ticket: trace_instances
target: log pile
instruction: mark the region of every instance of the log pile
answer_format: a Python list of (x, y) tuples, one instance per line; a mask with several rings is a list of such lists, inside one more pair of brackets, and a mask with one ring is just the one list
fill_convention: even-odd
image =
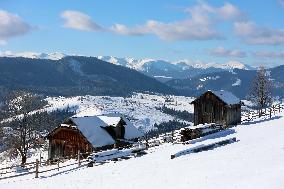
[(210, 124), (206, 124), (208, 125), (202, 125), (198, 127), (197, 126), (193, 127), (185, 128), (180, 131), (181, 139), (180, 137), (181, 142), (183, 142), (194, 139), (207, 135), (218, 132), (219, 131), (223, 129), (222, 125)]
[(182, 130), (181, 129), (180, 135), (181, 133), (181, 142), (183, 142), (197, 138), (199, 138), (200, 137), (202, 133), (202, 129), (200, 128), (192, 129), (186, 128)]

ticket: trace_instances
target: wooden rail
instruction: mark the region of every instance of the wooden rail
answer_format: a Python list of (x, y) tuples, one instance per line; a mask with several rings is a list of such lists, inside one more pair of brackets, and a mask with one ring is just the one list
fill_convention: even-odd
[[(59, 172), (60, 168), (64, 168), (70, 166), (78, 164), (78, 168), (83, 166), (81, 165), (89, 160), (81, 160), (81, 158), (82, 154), (80, 153), (81, 154), (77, 156), (78, 162), (60, 166), (60, 162), (61, 163), (65, 162), (66, 158), (60, 158), (53, 160), (57, 163), (57, 167), (50, 169), (40, 171), (39, 168), (39, 167), (46, 166), (46, 167), (51, 165), (52, 163), (48, 162), (50, 161), (45, 161), (42, 163), (39, 162), (38, 159), (34, 162), (30, 162), (25, 164), (25, 167), (22, 167), (24, 169), (22, 170), (29, 171), (24, 173), (7, 176), (1, 176), (4, 175), (14, 173), (18, 172), (17, 171), (12, 169), (17, 167), (21, 167), (22, 166), (20, 165), (15, 165), (7, 167), (1, 168), (0, 171), (0, 180), (18, 177), (27, 175), (31, 174), (35, 174), (35, 178), (38, 178), (39, 173), (50, 172), (48, 171), (58, 170)], [(3, 171), (3, 170), (8, 170), (4, 172)], [(82, 165), (84, 166), (87, 164)]]
[(243, 122), (247, 122), (252, 121), (258, 118), (265, 116), (269, 116), (269, 118), (270, 118), (277, 113), (280, 113), (284, 108), (284, 104), (276, 104), (278, 105), (273, 105), (270, 107), (262, 109), (249, 111), (242, 114), (242, 117), (244, 117)]
[[(35, 174), (35, 178), (39, 178), (39, 174), (56, 170), (58, 170), (58, 171), (63, 168), (71, 166), (78, 165), (78, 166), (71, 169), (76, 169), (90, 164), (90, 161), (87, 159), (82, 160), (83, 155), (87, 155), (82, 153), (81, 153), (77, 153), (79, 154), (76, 159), (77, 159), (77, 162), (73, 162), (69, 164), (61, 165), (60, 167), (60, 163), (65, 162), (66, 158), (67, 159), (71, 157), (60, 158), (56, 159), (51, 162), (50, 161), (46, 161), (42, 164), (40, 166), (40, 163), (38, 159), (34, 162), (33, 162), (26, 164), (32, 166), (24, 169), (29, 172), (26, 172), (21, 174), (17, 174), (3, 177), (1, 177), (2, 175), (9, 174), (16, 172), (16, 170), (11, 170), (16, 167), (20, 167), (20, 165), (16, 166), (12, 166), (3, 168), (0, 169), (3, 170), (9, 170), (5, 172), (7, 173), (0, 173), (0, 180), (18, 177), (33, 174)], [(111, 161), (118, 161), (116, 160), (120, 158), (123, 159), (130, 159), (127, 157), (116, 157), (108, 159), (109, 163)], [(136, 150), (138, 151), (133, 150), (133, 157), (137, 157), (136, 154), (140, 155), (139, 154), (143, 149), (139, 150)], [(42, 170), (40, 170), (40, 167), (47, 167), (51, 165), (55, 166), (50, 169)], [(93, 163), (92, 161), (92, 167), (94, 162)], [(74, 155), (73, 158), (75, 157)]]

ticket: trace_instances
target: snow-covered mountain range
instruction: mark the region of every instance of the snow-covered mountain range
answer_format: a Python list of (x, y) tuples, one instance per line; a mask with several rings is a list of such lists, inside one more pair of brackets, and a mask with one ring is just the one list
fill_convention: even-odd
[(66, 54), (58, 52), (48, 53), (44, 53), (28, 52), (20, 52), (18, 53), (10, 51), (5, 51), (1, 52), (0, 50), (0, 57), (21, 57), (28, 58), (39, 59), (43, 59), (58, 60), (66, 56)]
[(218, 72), (223, 71), (230, 71), (234, 69), (250, 70), (253, 69), (252, 67), (237, 61), (230, 61), (226, 63), (221, 64), (214, 62), (205, 63), (200, 61), (195, 61), (195, 62), (188, 60), (182, 60), (173, 62), (165, 60), (157, 60), (148, 58), (144, 59), (123, 58), (119, 58), (112, 56), (98, 56), (97, 58), (114, 64), (124, 66), (141, 72), (149, 76), (153, 77), (162, 81), (166, 81), (172, 79), (182, 79), (194, 77), (201, 74), (205, 74)]
[[(221, 64), (214, 62), (205, 63), (200, 61), (181, 60), (173, 62), (172, 61), (151, 59), (152, 58), (137, 59), (129, 57), (123, 58), (112, 56), (95, 56), (99, 59), (113, 64), (122, 66), (133, 69), (160, 80), (165, 81), (172, 79), (183, 79), (193, 77), (197, 75), (204, 74), (213, 73), (226, 70), (240, 69), (245, 70), (249, 70), (253, 69), (253, 68), (241, 62), (235, 61), (230, 61), (226, 63)], [(9, 51), (3, 51), (5, 52), (0, 52), (0, 56), (5, 57), (21, 57), (37, 59), (45, 59), (58, 60), (64, 57), (69, 56), (79, 56), (77, 55), (67, 55), (63, 53), (58, 52), (50, 53), (44, 53), (26, 52), (16, 53)]]
[(181, 68), (184, 70), (191, 68), (197, 68), (201, 69), (216, 68), (228, 70), (235, 69), (244, 69), (246, 70), (251, 69), (253, 68), (249, 66), (237, 61), (230, 61), (224, 64), (220, 64), (215, 62), (204, 63), (200, 61), (192, 62), (194, 61), (185, 60), (181, 60), (173, 62), (165, 60), (157, 60), (149, 58), (141, 59), (137, 59), (126, 57), (128, 58), (120, 58), (112, 56), (97, 56), (97, 58), (111, 63), (135, 69), (141, 71), (145, 71), (150, 64), (156, 64), (154, 65), (159, 66), (162, 68), (167, 69), (167, 67), (172, 67)]

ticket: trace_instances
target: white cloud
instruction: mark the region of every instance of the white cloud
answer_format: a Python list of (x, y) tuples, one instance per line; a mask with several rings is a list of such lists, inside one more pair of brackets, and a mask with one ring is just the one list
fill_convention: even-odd
[(91, 32), (100, 31), (113, 32), (117, 34), (124, 35), (134, 35), (138, 36), (145, 35), (154, 35), (158, 37), (163, 40), (169, 41), (186, 40), (203, 40), (222, 39), (225, 37), (214, 27), (218, 24), (225, 21), (239, 21), (244, 19), (244, 15), (233, 4), (227, 3), (220, 7), (214, 7), (204, 2), (199, 2), (194, 6), (185, 9), (186, 14), (188, 14), (188, 18), (183, 19), (170, 22), (163, 22), (155, 20), (148, 20), (143, 24), (132, 27), (127, 26), (123, 24), (116, 23), (108, 29), (104, 28), (96, 23), (92, 21), (91, 17), (81, 12), (69, 10), (64, 11), (60, 16), (65, 20), (64, 27), (84, 31), (93, 31)]
[(245, 42), (249, 44), (258, 45), (283, 45), (284, 43), (284, 29), (274, 29), (262, 27), (257, 26), (255, 23), (251, 22), (236, 22), (234, 25), (235, 34), (238, 36), (242, 37)]
[(61, 13), (61, 17), (65, 20), (65, 22), (63, 26), (67, 28), (75, 29), (83, 31), (100, 31), (104, 29), (99, 25), (92, 21), (91, 17), (90, 17), (87, 15), (78, 11), (68, 10), (65, 11)]
[(284, 59), (284, 51), (275, 52), (269, 51), (259, 51), (254, 53), (255, 55), (255, 56), (263, 58), (271, 58)]
[(124, 35), (141, 35), (152, 34), (157, 36), (162, 39), (167, 41), (184, 40), (201, 40), (218, 39), (222, 38), (220, 34), (208, 25), (200, 23), (196, 23), (195, 21), (191, 20), (175, 21), (177, 22), (167, 23), (160, 22), (153, 20), (149, 20), (146, 24), (141, 26), (137, 26), (133, 28), (128, 28), (127, 26), (119, 24), (114, 25), (111, 29), (113, 32)]
[(226, 20), (245, 20), (246, 18), (246, 16), (237, 8), (233, 5), (229, 3), (226, 3), (225, 5), (218, 9), (217, 10), (217, 14), (222, 18)]
[(216, 56), (232, 57), (235, 57), (242, 58), (247, 56), (247, 53), (243, 51), (241, 51), (237, 49), (232, 50), (226, 49), (222, 47), (217, 47), (217, 48), (210, 50), (210, 54)]
[(149, 20), (144, 24), (133, 27), (129, 27), (125, 25), (121, 24), (116, 24), (110, 28), (112, 31), (118, 34), (125, 35), (145, 35), (150, 34), (155, 35), (160, 38), (164, 40), (170, 41), (183, 40), (202, 40), (221, 39), (225, 38), (213, 27), (217, 24), (222, 21), (239, 20), (243, 20), (244, 16), (236, 7), (231, 4), (227, 3), (220, 7), (215, 7), (211, 6), (204, 2), (199, 2), (196, 6), (190, 7), (185, 10), (186, 13), (189, 13), (190, 17), (185, 19), (166, 23), (153, 20)]
[(3, 10), (0, 10), (0, 45), (5, 45), (8, 39), (18, 36), (23, 35), (29, 32), (33, 29), (30, 25), (23, 21), (19, 16), (8, 12)]

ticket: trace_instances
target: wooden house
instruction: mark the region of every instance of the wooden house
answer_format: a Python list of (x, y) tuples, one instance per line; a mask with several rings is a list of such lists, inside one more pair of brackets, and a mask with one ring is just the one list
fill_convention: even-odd
[(114, 145), (121, 144), (126, 144), (130, 141), (135, 140), (143, 135), (131, 122), (122, 115), (114, 114), (109, 114), (107, 115), (94, 116), (76, 117), (71, 117), (58, 127), (51, 132), (47, 137), (49, 140), (49, 159), (53, 159), (63, 157), (67, 157), (76, 156), (78, 152), (87, 154), (92, 152), (96, 150), (112, 148)]
[(213, 123), (220, 124), (225, 126), (239, 124), (237, 123), (241, 123), (241, 101), (235, 96), (230, 92), (221, 90), (222, 91), (208, 91), (203, 94), (192, 102), (194, 106), (194, 125), (209, 123)]

